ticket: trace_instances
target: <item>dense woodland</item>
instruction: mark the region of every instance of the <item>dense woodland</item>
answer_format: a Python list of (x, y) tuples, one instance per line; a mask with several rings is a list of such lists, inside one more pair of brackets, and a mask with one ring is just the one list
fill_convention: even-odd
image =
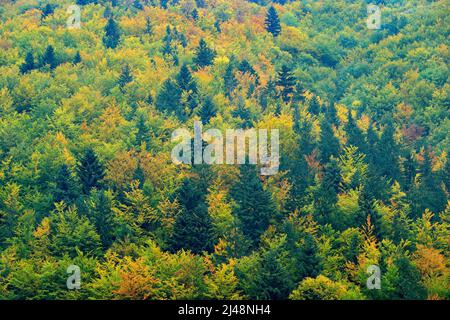
[[(80, 0), (81, 28), (67, 28), (69, 1), (1, 0), (0, 13), (0, 299), (450, 299), (450, 295), (449, 108), (449, 1), (373, 1), (383, 10), (380, 30), (370, 30), (366, 26), (368, 1), (330, 0), (315, 1), (221, 0)], [(274, 176), (262, 176), (254, 165), (174, 165), (171, 159), (171, 133), (182, 126), (191, 129), (195, 120), (201, 120), (206, 128), (263, 128), (280, 130), (281, 170)], [(81, 268), (81, 289), (69, 291), (66, 286), (70, 264)], [(370, 264), (381, 268), (381, 289), (369, 290), (366, 284)]]

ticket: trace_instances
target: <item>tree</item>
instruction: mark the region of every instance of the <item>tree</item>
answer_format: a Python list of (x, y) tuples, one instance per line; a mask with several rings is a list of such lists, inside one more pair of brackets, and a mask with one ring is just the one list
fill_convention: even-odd
[(171, 79), (167, 79), (164, 83), (161, 89), (156, 98), (156, 108), (160, 111), (174, 114), (180, 118), (180, 119), (184, 119), (185, 115), (184, 111), (181, 106), (181, 102), (182, 92), (180, 88), (176, 82)]
[(182, 186), (179, 191), (177, 197), (179, 202), (182, 207), (182, 211), (177, 218), (174, 225), (171, 249), (175, 251), (182, 249), (190, 250), (194, 253), (200, 254), (204, 251), (211, 252), (215, 241), (214, 236), (212, 220), (208, 212), (208, 210), (204, 202), (204, 198), (206, 191), (201, 185), (189, 179), (185, 179)]
[(211, 97), (207, 96), (204, 101), (200, 110), (199, 114), (201, 118), (203, 124), (209, 123), (210, 119), (215, 116), (217, 112), (217, 108), (214, 103)]
[(265, 22), (266, 30), (271, 33), (274, 37), (277, 37), (281, 32), (281, 27), (280, 22), (277, 11), (276, 10), (273, 6), (271, 6), (268, 11)]
[(194, 58), (194, 63), (200, 68), (202, 68), (211, 65), (216, 55), (215, 51), (207, 46), (205, 39), (201, 39), (199, 43), (199, 45), (196, 50), (196, 55)]
[(308, 108), (309, 112), (314, 115), (319, 115), (321, 107), (317, 96), (313, 96), (309, 101)]
[(273, 201), (269, 192), (264, 189), (255, 165), (242, 165), (240, 169), (240, 178), (238, 183), (232, 188), (232, 196), (236, 203), (237, 207), (234, 213), (238, 220), (239, 220), (240, 228), (244, 234), (252, 243), (255, 247), (259, 242), (260, 236), (265, 232), (269, 225), (271, 220), (276, 216), (276, 213)]
[(110, 17), (106, 25), (104, 30), (105, 34), (103, 38), (103, 42), (106, 48), (109, 48), (114, 49), (118, 46), (120, 39), (120, 29), (116, 22), (114, 21), (113, 17)]
[(129, 66), (128, 64), (124, 64), (126, 65), (121, 69), (121, 73), (118, 80), (118, 84), (121, 91), (124, 92), (124, 89), (127, 84), (133, 81), (133, 77)]
[(234, 74), (234, 69), (231, 63), (229, 63), (226, 70), (223, 78), (224, 84), (224, 92), (226, 97), (231, 98), (233, 92), (236, 88), (238, 84), (237, 80)]
[(292, 99), (292, 96), (294, 92), (295, 83), (296, 81), (295, 77), (292, 72), (291, 67), (290, 69), (287, 65), (283, 65), (281, 69), (278, 73), (277, 83), (275, 84), (281, 88), (280, 93), (280, 95), (284, 102), (287, 103)]
[(84, 194), (88, 194), (92, 188), (101, 188), (102, 185), (101, 182), (105, 175), (104, 169), (97, 156), (94, 151), (90, 148), (88, 148), (83, 155), (80, 160), (77, 169), (77, 174), (80, 181), (82, 185), (82, 189)]
[(196, 82), (192, 76), (190, 71), (186, 64), (183, 64), (180, 71), (176, 77), (177, 84), (181, 90), (184, 97), (184, 107), (189, 109), (191, 113), (191, 111), (196, 107), (198, 102), (197, 97), (198, 91)]
[(22, 74), (24, 74), (34, 69), (35, 69), (35, 65), (33, 53), (30, 51), (28, 52), (27, 52), (24, 63), (20, 66), (20, 70)]
[(81, 56), (79, 51), (77, 51), (73, 59), (72, 63), (76, 65), (77, 64), (81, 62), (82, 60)]
[(299, 263), (300, 263), (299, 267), (301, 271), (302, 277), (315, 277), (321, 273), (322, 269), (321, 260), (318, 254), (318, 249), (316, 244), (312, 235), (307, 234), (301, 247), (300, 252)]
[(140, 112), (137, 117), (137, 121), (136, 126), (137, 130), (138, 130), (136, 134), (136, 146), (138, 147), (142, 146), (144, 142), (147, 150), (148, 150), (150, 146), (150, 130), (146, 122), (145, 114), (141, 112)]
[(54, 233), (51, 234), (51, 242), (53, 249), (53, 253), (58, 256), (62, 256), (66, 253), (73, 257), (77, 255), (77, 249), (86, 254), (98, 254), (100, 247), (100, 237), (96, 232), (94, 227), (90, 222), (87, 217), (78, 215), (76, 207), (67, 207), (63, 204), (57, 204), (56, 207), (53, 224), (54, 226)]
[(150, 17), (146, 17), (146, 23), (144, 33), (148, 35), (152, 35), (153, 33), (153, 28), (152, 23)]
[(320, 155), (321, 163), (324, 164), (328, 162), (331, 156), (337, 157), (339, 155), (340, 147), (339, 141), (337, 137), (335, 137), (333, 129), (330, 124), (327, 118), (324, 118), (321, 122), (321, 128), (319, 146), (319, 151)]
[(63, 164), (60, 168), (56, 176), (55, 183), (56, 181), (56, 187), (53, 193), (53, 198), (54, 202), (59, 202), (63, 201), (67, 204), (70, 204), (78, 197), (79, 193), (78, 186), (77, 182), (69, 169), (67, 165)]
[(52, 5), (48, 3), (44, 6), (44, 7), (42, 11), (42, 18), (46, 18), (48, 16), (53, 14), (54, 13), (54, 9)]

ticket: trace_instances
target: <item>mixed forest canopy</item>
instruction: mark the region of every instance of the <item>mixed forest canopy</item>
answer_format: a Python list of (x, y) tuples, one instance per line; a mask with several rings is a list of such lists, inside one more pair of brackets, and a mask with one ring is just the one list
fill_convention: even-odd
[[(450, 299), (450, 163), (449, 1), (258, 0), (73, 0), (0, 0), (0, 299)], [(200, 119), (206, 128), (259, 128), (280, 130), (280, 172), (263, 178), (255, 165), (174, 165), (170, 157), (172, 131), (182, 127), (190, 128)], [(381, 29), (367, 28), (367, 4), (377, 4), (381, 10)], [(67, 290), (68, 266), (79, 266), (82, 284), (78, 290)], [(381, 271), (380, 289), (371, 290), (367, 285), (369, 266), (378, 266)], [(80, 23), (77, 27), (77, 11), (79, 7)]]

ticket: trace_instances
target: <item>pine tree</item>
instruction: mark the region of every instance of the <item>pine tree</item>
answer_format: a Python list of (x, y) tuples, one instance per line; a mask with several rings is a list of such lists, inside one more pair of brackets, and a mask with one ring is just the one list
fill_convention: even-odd
[(264, 189), (255, 165), (242, 165), (240, 169), (240, 177), (239, 181), (232, 189), (232, 196), (238, 206), (235, 211), (235, 215), (239, 221), (241, 231), (252, 243), (255, 247), (259, 243), (260, 237), (266, 230), (268, 227), (271, 219), (275, 217), (276, 211), (270, 193)]
[(120, 39), (120, 30), (118, 24), (114, 21), (113, 17), (110, 17), (106, 25), (104, 30), (105, 34), (103, 38), (103, 42), (106, 48), (109, 48), (114, 49), (118, 46)]
[(228, 65), (224, 75), (224, 89), (225, 95), (227, 98), (231, 98), (233, 92), (236, 88), (238, 84), (237, 80), (234, 74), (234, 70), (232, 64), (228, 64)]
[(118, 84), (121, 91), (124, 92), (124, 89), (127, 84), (133, 81), (133, 76), (132, 76), (130, 68), (128, 64), (127, 64), (123, 67), (122, 68), (121, 73), (118, 80)]
[(254, 276), (257, 277), (258, 289), (258, 299), (271, 300), (286, 300), (291, 292), (295, 288), (295, 283), (291, 280), (292, 276), (289, 271), (280, 261), (276, 249), (270, 249), (262, 255), (260, 268)]
[(324, 164), (328, 162), (331, 156), (337, 157), (340, 150), (340, 146), (339, 141), (337, 137), (335, 137), (334, 132), (327, 118), (324, 118), (321, 122), (321, 127), (319, 147), (319, 151), (320, 155), (321, 163)]
[(197, 85), (193, 77), (192, 76), (190, 71), (186, 64), (183, 64), (176, 78), (177, 83), (181, 90), (195, 94), (197, 93)]
[(77, 174), (80, 181), (82, 185), (82, 189), (84, 194), (88, 194), (92, 188), (101, 188), (102, 185), (101, 182), (105, 175), (104, 169), (97, 156), (93, 150), (90, 148), (85, 151), (78, 164), (77, 170)]
[(317, 96), (313, 96), (309, 101), (308, 105), (308, 109), (311, 114), (316, 116), (319, 115), (321, 107)]
[(139, 10), (143, 10), (144, 8), (140, 1), (138, 0), (134, 0), (133, 2), (133, 6), (137, 9)]
[(150, 17), (146, 17), (146, 22), (145, 29), (144, 33), (148, 35), (152, 35), (153, 33), (153, 28), (152, 23)]
[(50, 46), (47, 46), (45, 53), (44, 53), (42, 61), (43, 65), (47, 65), (53, 70), (57, 65), (56, 59), (53, 46), (49, 45)]
[(20, 70), (22, 74), (24, 74), (34, 69), (35, 69), (35, 65), (33, 53), (30, 50), (26, 55), (24, 63), (20, 66)]
[(302, 278), (309, 277), (313, 278), (320, 274), (322, 267), (321, 260), (318, 254), (318, 249), (316, 244), (312, 235), (307, 234), (301, 247), (300, 252), (300, 265), (299, 265), (302, 274)]
[(67, 204), (71, 204), (79, 195), (78, 185), (67, 165), (63, 164), (58, 171), (55, 179), (56, 187), (53, 193), (53, 201), (57, 203), (63, 201)]
[(54, 9), (52, 5), (48, 3), (44, 6), (44, 7), (42, 11), (42, 17), (43, 19), (50, 15), (52, 15), (54, 13)]
[(192, 19), (195, 21), (197, 21), (199, 17), (198, 11), (195, 7), (191, 14)]
[(214, 237), (212, 221), (207, 208), (204, 202), (204, 198), (206, 191), (199, 185), (189, 179), (185, 179), (182, 186), (179, 191), (177, 198), (182, 208), (181, 212), (178, 216), (175, 222), (173, 232), (171, 250), (176, 251), (181, 249), (190, 250), (194, 253), (201, 254), (203, 251), (212, 252), (214, 243)]
[(265, 22), (266, 30), (276, 37), (281, 33), (281, 27), (280, 22), (277, 11), (276, 10), (273, 6), (271, 6), (268, 11)]
[(293, 74), (291, 69), (287, 65), (283, 65), (281, 69), (278, 73), (277, 86), (281, 87), (280, 95), (282, 99), (285, 103), (288, 103), (292, 98), (293, 92), (294, 94), (294, 89), (296, 80), (294, 75)]
[(355, 146), (359, 148), (359, 149), (363, 149), (364, 145), (363, 136), (361, 131), (355, 122), (353, 118), (353, 116), (351, 110), (349, 110), (348, 113), (348, 119), (347, 123), (344, 128), (348, 138), (347, 144)]
[(156, 98), (156, 107), (159, 111), (163, 112), (172, 113), (179, 117), (180, 119), (184, 119), (186, 113), (182, 109), (181, 102), (182, 92), (177, 83), (173, 79), (168, 79), (163, 85), (161, 89)]
[(139, 113), (137, 117), (137, 120), (136, 127), (138, 130), (136, 134), (136, 147), (140, 147), (144, 142), (147, 150), (148, 150), (150, 146), (150, 130), (148, 127), (146, 122), (144, 113)]
[(200, 110), (199, 115), (201, 117), (202, 123), (207, 124), (205, 123), (209, 123), (210, 119), (217, 115), (217, 108), (211, 98), (212, 97), (207, 96), (204, 101)]
[(81, 63), (82, 59), (79, 51), (77, 51), (72, 61), (73, 64), (75, 65), (79, 63)]
[(200, 39), (199, 45), (196, 50), (196, 55), (194, 58), (194, 63), (200, 68), (202, 68), (208, 66), (212, 64), (216, 54), (214, 50), (208, 47), (204, 39)]

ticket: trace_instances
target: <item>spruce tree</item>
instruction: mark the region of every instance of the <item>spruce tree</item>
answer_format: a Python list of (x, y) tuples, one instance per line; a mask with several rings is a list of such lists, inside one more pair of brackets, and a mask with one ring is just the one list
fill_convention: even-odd
[(321, 273), (322, 269), (321, 259), (318, 254), (318, 249), (316, 244), (312, 235), (307, 234), (301, 247), (300, 252), (300, 263), (299, 267), (302, 274), (302, 278), (307, 277), (314, 278)]
[(364, 149), (364, 145), (363, 136), (361, 131), (357, 125), (353, 117), (351, 110), (349, 110), (348, 113), (348, 119), (347, 123), (344, 128), (346, 133), (347, 133), (347, 143), (348, 145), (352, 145), (357, 147), (360, 149)]
[(42, 11), (42, 18), (46, 18), (48, 16), (53, 14), (54, 13), (54, 9), (52, 5), (48, 3), (44, 6), (44, 7)]
[(153, 28), (152, 23), (150, 17), (146, 17), (146, 23), (144, 33), (148, 35), (152, 35), (153, 33)]
[(293, 74), (291, 69), (287, 65), (283, 65), (281, 69), (278, 73), (277, 83), (277, 86), (281, 87), (280, 95), (282, 99), (285, 103), (288, 103), (292, 98), (293, 92), (294, 94), (294, 89), (296, 80)]
[(120, 30), (118, 24), (114, 21), (113, 17), (110, 17), (106, 25), (104, 30), (105, 34), (103, 38), (103, 42), (106, 48), (110, 48), (113, 49), (117, 47), (119, 43), (120, 39)]
[(79, 51), (77, 51), (72, 61), (72, 63), (76, 65), (77, 64), (81, 62), (82, 60), (81, 56)]
[(84, 194), (88, 194), (92, 188), (101, 188), (102, 185), (101, 182), (105, 175), (104, 169), (97, 156), (93, 150), (90, 148), (85, 151), (78, 164), (77, 170), (77, 174), (80, 181), (82, 185), (82, 190)]
[(206, 124), (209, 123), (210, 119), (217, 115), (217, 108), (212, 100), (211, 96), (207, 96), (204, 101), (200, 110), (199, 115), (201, 117), (202, 123)]
[(118, 84), (121, 91), (124, 92), (124, 89), (127, 84), (133, 81), (133, 76), (132, 76), (130, 68), (128, 64), (127, 64), (121, 69), (121, 73), (118, 80)]
[(146, 122), (144, 113), (139, 113), (137, 117), (137, 121), (136, 126), (137, 130), (136, 137), (136, 147), (140, 147), (144, 142), (147, 150), (148, 150), (150, 146), (150, 130), (147, 125)]
[(194, 58), (194, 63), (200, 68), (202, 68), (211, 65), (216, 55), (215, 51), (213, 49), (209, 48), (204, 39), (200, 39), (199, 45), (196, 50), (196, 55)]
[(185, 179), (182, 186), (178, 192), (177, 199), (183, 209), (176, 219), (174, 226), (171, 244), (172, 251), (177, 251), (181, 249), (190, 250), (194, 253), (199, 254), (205, 251), (210, 253), (213, 249), (214, 243), (214, 235), (212, 221), (207, 208), (204, 202), (206, 191), (202, 186), (190, 179)]
[(264, 189), (257, 170), (256, 165), (241, 165), (240, 170), (240, 177), (239, 181), (232, 189), (232, 196), (238, 206), (235, 211), (235, 215), (239, 222), (240, 228), (243, 233), (252, 243), (256, 247), (259, 242), (261, 236), (267, 229), (270, 223), (270, 220), (276, 216), (276, 210), (270, 193)]
[(55, 181), (56, 185), (55, 189), (53, 193), (53, 201), (57, 203), (63, 201), (67, 204), (71, 204), (79, 195), (78, 185), (67, 165), (63, 164), (59, 169), (56, 175)]
[(313, 96), (309, 101), (308, 105), (308, 109), (311, 114), (316, 116), (320, 114), (320, 110), (321, 108), (318, 97), (317, 96)]
[(49, 45), (50, 46), (47, 46), (46, 50), (43, 56), (42, 61), (43, 65), (47, 65), (53, 70), (57, 65), (55, 54), (53, 46)]
[(26, 55), (24, 63), (20, 66), (20, 70), (22, 74), (24, 74), (34, 69), (35, 69), (35, 65), (33, 53), (30, 50)]
[(327, 118), (324, 118), (321, 122), (321, 127), (319, 147), (320, 158), (322, 165), (328, 162), (331, 156), (337, 157), (339, 155), (340, 147), (339, 141), (337, 137), (335, 137), (333, 130)]
[(268, 11), (265, 22), (266, 30), (271, 33), (274, 37), (277, 37), (281, 32), (281, 27), (280, 22), (277, 11), (276, 10), (273, 6), (271, 6)]
[(181, 105), (182, 92), (177, 83), (171, 79), (167, 79), (164, 83), (161, 89), (156, 98), (156, 107), (159, 111), (164, 112), (175, 114), (178, 118), (183, 119), (185, 118), (185, 113)]
[(224, 91), (225, 95), (227, 98), (231, 98), (231, 96), (238, 84), (237, 80), (234, 74), (234, 69), (231, 63), (229, 63), (225, 72), (223, 80), (224, 82)]

